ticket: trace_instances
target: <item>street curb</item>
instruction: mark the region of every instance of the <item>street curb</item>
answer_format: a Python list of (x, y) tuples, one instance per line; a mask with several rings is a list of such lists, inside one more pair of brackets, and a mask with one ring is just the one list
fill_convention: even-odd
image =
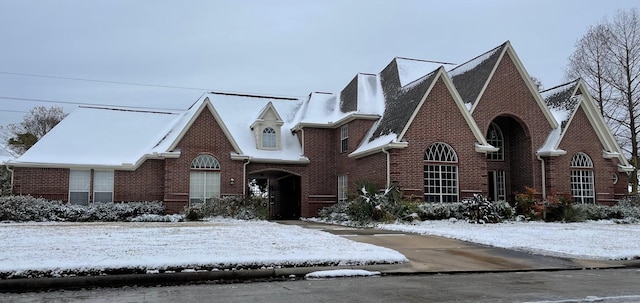
[(92, 288), (112, 288), (128, 286), (150, 286), (196, 284), (201, 283), (233, 283), (245, 281), (254, 281), (293, 280), (303, 278), (306, 274), (318, 271), (346, 269), (361, 269), (380, 272), (382, 276), (446, 275), (497, 273), (528, 272), (549, 272), (579, 270), (597, 270), (635, 268), (639, 267), (637, 263), (600, 267), (544, 268), (524, 269), (496, 270), (427, 271), (406, 271), (411, 267), (408, 262), (401, 264), (386, 264), (355, 266), (340, 266), (306, 267), (262, 269), (190, 272), (147, 274), (130, 274), (95, 276), (85, 276), (50, 278), (14, 279), (0, 279), (0, 293), (19, 293), (55, 290), (70, 290)]
[(371, 271), (388, 271), (407, 266), (406, 264), (380, 264), (380, 265), (346, 266), (305, 267), (239, 270), (203, 271), (195, 272), (166, 273), (148, 274), (128, 274), (93, 276), (77, 276), (73, 277), (4, 279), (0, 279), (0, 293), (19, 293), (52, 290), (66, 290), (90, 288), (137, 286), (179, 285), (211, 282), (216, 283), (232, 283), (242, 281), (259, 281), (296, 279), (304, 277), (308, 273), (319, 271), (345, 269), (363, 269)]

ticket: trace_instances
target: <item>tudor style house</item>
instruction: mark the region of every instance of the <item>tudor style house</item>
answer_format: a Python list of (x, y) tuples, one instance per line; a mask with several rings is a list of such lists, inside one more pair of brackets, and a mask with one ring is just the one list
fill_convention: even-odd
[(184, 112), (145, 111), (117, 108), (81, 107), (72, 113), (21, 157), (6, 163), (13, 171), (13, 190), (15, 194), (39, 196), (81, 204), (109, 201), (164, 201), (169, 212), (178, 212), (190, 204), (208, 202), (217, 197), (249, 194), (248, 181), (256, 179), (268, 180), (271, 218), (313, 217), (321, 208), (346, 199), (348, 192), (354, 191), (356, 181), (369, 181), (384, 186), (395, 182), (408, 195), (430, 202), (454, 202), (479, 192), (495, 200), (512, 201), (517, 193), (531, 186), (543, 195), (554, 194), (572, 195), (576, 203), (612, 203), (627, 194), (627, 172), (632, 170), (598, 111), (583, 82), (579, 79), (539, 93), (509, 42), (505, 43), (451, 70), (426, 61), (396, 57), (378, 74), (357, 74), (340, 93), (312, 93), (306, 98), (288, 98), (213, 92), (207, 93)]

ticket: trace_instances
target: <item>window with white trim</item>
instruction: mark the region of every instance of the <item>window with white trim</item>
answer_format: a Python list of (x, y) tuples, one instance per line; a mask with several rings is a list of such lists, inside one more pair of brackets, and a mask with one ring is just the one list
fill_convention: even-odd
[(91, 170), (70, 170), (69, 179), (69, 203), (71, 204), (88, 205), (89, 201), (90, 186), (91, 174)]
[(504, 161), (504, 139), (503, 134), (501, 130), (497, 124), (491, 122), (487, 135), (487, 143), (499, 149), (498, 151), (494, 152), (487, 152), (487, 159), (490, 161)]
[(587, 154), (580, 152), (572, 156), (571, 165), (571, 193), (576, 203), (595, 203), (594, 177), (593, 176), (593, 162)]
[(190, 179), (190, 189), (189, 194), (190, 204), (210, 203), (212, 199), (220, 197), (220, 165), (218, 160), (210, 155), (205, 154), (195, 157), (191, 164)]
[(267, 127), (263, 130), (262, 135), (262, 148), (265, 149), (276, 149), (277, 147), (277, 134), (274, 128), (270, 127)]
[(348, 176), (346, 175), (339, 175), (338, 178), (337, 182), (338, 188), (338, 202), (342, 202), (347, 200), (348, 186)]
[(348, 149), (348, 124), (343, 124), (340, 129), (341, 153), (343, 153), (347, 151)]
[(459, 202), (458, 191), (458, 160), (454, 149), (448, 144), (442, 142), (438, 142), (431, 145), (425, 153), (424, 162), (424, 198), (426, 202)]
[(93, 177), (94, 179), (93, 192), (94, 190), (93, 201), (96, 202), (113, 202), (114, 186), (114, 171), (104, 171), (96, 170)]

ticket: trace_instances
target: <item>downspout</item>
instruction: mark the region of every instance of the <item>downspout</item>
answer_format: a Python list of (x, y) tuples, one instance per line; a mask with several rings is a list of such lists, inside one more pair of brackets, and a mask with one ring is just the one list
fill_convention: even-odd
[(538, 155), (536, 155), (537, 159), (540, 160), (541, 166), (541, 174), (542, 178), (541, 182), (542, 188), (542, 196), (543, 200), (546, 200), (546, 180), (545, 163), (544, 159), (543, 159)]
[(6, 169), (11, 173), (11, 181), (10, 186), (11, 184), (11, 192), (13, 195), (14, 179), (14, 169), (11, 169), (8, 164), (5, 164)]
[(247, 172), (246, 174), (247, 169), (247, 165), (250, 163), (251, 159), (252, 158), (248, 158), (246, 162), (243, 165), (243, 196), (246, 197), (247, 181)]
[(301, 136), (302, 155), (305, 155), (305, 143), (304, 128), (300, 128)]
[(387, 189), (390, 188), (391, 183), (390, 178), (391, 180), (390, 173), (390, 154), (383, 146), (382, 151), (382, 152), (386, 154), (386, 187)]

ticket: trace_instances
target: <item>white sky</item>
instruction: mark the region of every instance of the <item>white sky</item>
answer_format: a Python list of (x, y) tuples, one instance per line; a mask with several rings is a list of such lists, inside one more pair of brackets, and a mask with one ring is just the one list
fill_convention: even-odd
[[(295, 96), (307, 95), (312, 91), (339, 92), (357, 72), (377, 73), (395, 56), (462, 63), (510, 39), (530, 75), (540, 78), (546, 88), (564, 82), (564, 68), (577, 40), (586, 32), (588, 26), (613, 16), (617, 10), (638, 7), (637, 0), (602, 1), (598, 0), (564, 0), (517, 1), (505, 0), (433, 1), (413, 0), (391, 1), (378, 0), (342, 1), (283, 0), (279, 1), (159, 1), (98, 0), (90, 1), (0, 0), (0, 126), (21, 121), (25, 112), (37, 105), (51, 106), (55, 104), (3, 98), (42, 99), (86, 103), (185, 109), (201, 95), (202, 91), (126, 85), (23, 76), (8, 73), (29, 74), (210, 89), (217, 90)], [(73, 110), (75, 105), (63, 105), (66, 112)]]

